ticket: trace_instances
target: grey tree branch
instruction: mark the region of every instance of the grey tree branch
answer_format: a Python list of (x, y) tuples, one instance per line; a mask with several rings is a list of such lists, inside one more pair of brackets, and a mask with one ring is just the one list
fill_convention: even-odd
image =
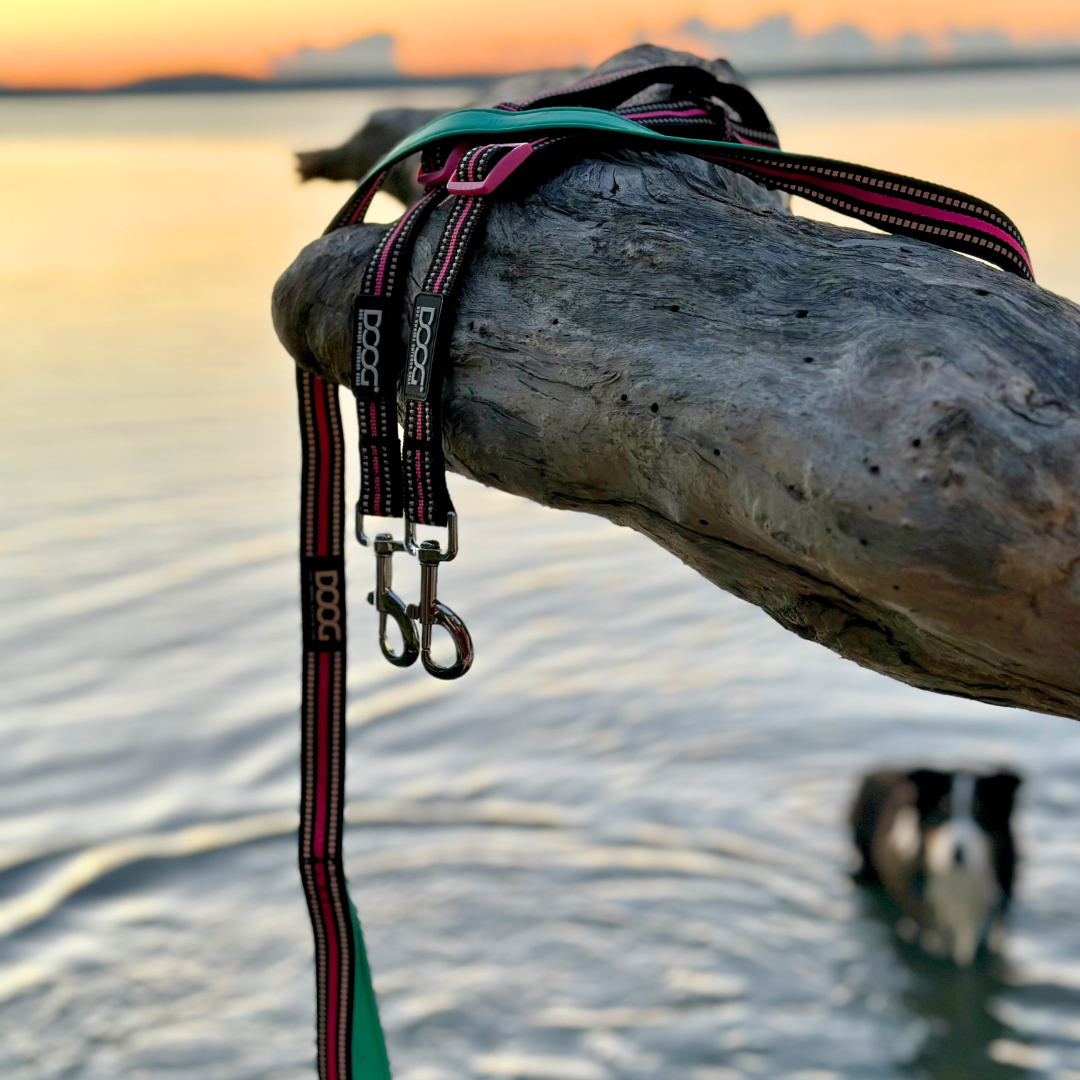
[[(519, 201), (494, 205), (458, 304), (445, 396), (447, 460), (461, 474), (547, 505), (596, 513), (648, 535), (719, 586), (763, 608), (783, 626), (871, 669), (925, 689), (1080, 719), (1080, 307), (1035, 286), (922, 242), (833, 227), (792, 217), (753, 182), (683, 155), (623, 154), (581, 161)], [(296, 361), (330, 380), (348, 381), (348, 309), (380, 227), (340, 229), (306, 248), (274, 289), (274, 323)], [(410, 305), (442, 227), (445, 211), (437, 211), (416, 247), (410, 285)]]

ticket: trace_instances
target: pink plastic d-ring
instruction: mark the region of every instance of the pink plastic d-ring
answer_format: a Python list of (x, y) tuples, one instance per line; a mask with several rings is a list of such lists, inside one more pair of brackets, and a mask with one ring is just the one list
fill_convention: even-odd
[(417, 182), (424, 187), (430, 187), (444, 182), (452, 177), (461, 159), (470, 146), (469, 142), (461, 142), (451, 150), (444, 165), (439, 169), (426, 173), (418, 171)]
[(528, 142), (515, 144), (494, 144), (510, 147), (510, 152), (500, 159), (483, 181), (463, 181), (452, 178), (447, 184), (448, 193), (456, 195), (489, 195), (524, 161), (533, 153), (532, 145)]

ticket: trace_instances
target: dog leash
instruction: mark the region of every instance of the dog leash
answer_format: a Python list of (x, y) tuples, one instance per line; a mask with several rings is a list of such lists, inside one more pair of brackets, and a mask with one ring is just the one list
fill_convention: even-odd
[[(747, 89), (718, 79), (701, 68), (658, 65), (603, 76), (491, 109), (466, 109), (442, 116), (405, 139), (370, 171), (326, 231), (360, 224), (389, 167), (419, 150), (423, 155), (419, 181), (429, 191), (384, 233), (365, 269), (352, 312), (352, 386), (357, 406), (361, 482), (354, 527), (360, 544), (374, 548), (377, 586), (367, 598), (379, 614), (379, 647), (389, 663), (406, 667), (420, 658), (428, 673), (447, 680), (462, 676), (472, 664), (472, 641), (462, 621), (436, 597), (438, 568), (458, 554), (458, 518), (446, 487), (442, 437), (442, 398), (457, 291), (493, 195), (524, 163), (549, 151), (572, 150), (571, 159), (622, 147), (687, 153), (726, 167), (770, 188), (805, 197), (881, 228), (982, 258), (1009, 272), (1033, 281), (1028, 255), (1016, 226), (995, 207), (957, 191), (903, 176), (822, 158), (784, 153), (764, 109)], [(320, 1080), (390, 1080), (390, 1069), (359, 921), (348, 894), (342, 859), (345, 751), (346, 627), (344, 560), (344, 446), (336, 386), (298, 367), (297, 388), (303, 450), (300, 541), (303, 630), (300, 868), (315, 940), (317, 1007), (317, 1061)], [(447, 219), (412, 312), (407, 351), (401, 341), (405, 285), (414, 242), (435, 209), (449, 200)], [(392, 588), (392, 557), (403, 551), (419, 558), (422, 590), (418, 604), (405, 604)], [(430, 657), (433, 627), (442, 625), (455, 644), (456, 661), (444, 667)], [(401, 540), (386, 531), (369, 540), (364, 527), (368, 517), (405, 517)], [(671, 88), (666, 101), (624, 105), (640, 92), (658, 84)], [(416, 526), (448, 527), (447, 549), (434, 540), (416, 543)], [(398, 382), (405, 386), (404, 443), (397, 436)], [(397, 625), (404, 644), (397, 653), (386, 638), (390, 619)]]

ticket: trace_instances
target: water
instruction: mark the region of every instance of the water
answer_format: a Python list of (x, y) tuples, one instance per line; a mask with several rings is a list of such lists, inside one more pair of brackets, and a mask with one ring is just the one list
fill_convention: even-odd
[[(465, 550), (446, 576), (447, 599), (469, 620), (479, 654), (473, 674), (450, 686), (376, 660), (371, 613), (358, 602), (370, 571), (367, 554), (351, 551), (354, 615), (347, 863), (366, 932), (397, 1079), (611, 1080), (667, 1076), (690, 1080), (1080, 1077), (1080, 730), (1072, 722), (922, 694), (865, 671), (787, 633), (630, 532), (456, 481)], [(268, 294), (276, 275), (346, 197), (342, 187), (294, 184), (289, 152), (342, 139), (383, 96), (362, 93), (0, 102), (0, 439), (2, 576), (0, 714), (0, 1074), (10, 1079), (296, 1080), (313, 1076), (311, 944), (294, 861), (298, 684), (295, 528), (298, 464), (291, 366), (269, 329)], [(966, 188), (1005, 207), (1027, 235), (1042, 282), (1079, 299), (1080, 78), (1062, 74), (768, 85), (761, 92), (789, 148), (843, 156)], [(880, 763), (962, 760), (1011, 764), (1026, 775), (1017, 824), (1024, 858), (1005, 959), (957, 974), (897, 946), (874, 904), (848, 884), (844, 810), (862, 770)], [(459, 103), (464, 93), (427, 91), (411, 101)], [(402, 566), (400, 591), (417, 592)]]

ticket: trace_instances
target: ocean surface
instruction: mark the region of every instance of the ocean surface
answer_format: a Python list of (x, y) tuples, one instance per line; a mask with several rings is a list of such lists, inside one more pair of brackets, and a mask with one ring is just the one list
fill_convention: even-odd
[[(469, 623), (478, 651), (473, 673), (449, 685), (380, 660), (367, 592), (371, 555), (351, 546), (352, 630), (347, 866), (365, 929), (396, 1080), (669, 1080), (1001, 1080), (1024, 1077), (1080, 1080), (1080, 725), (927, 694), (866, 671), (788, 633), (637, 535), (588, 516), (554, 512), (459, 479), (451, 487), (462, 518), (462, 556), (440, 576), (441, 592)], [(291, 364), (269, 326), (272, 281), (348, 196), (347, 186), (296, 183), (290, 153), (344, 140), (372, 109), (393, 103), (462, 105), (466, 90), (0, 100), (0, 1074), (7, 1080), (292, 1080), (313, 1077), (312, 945), (295, 863), (299, 672), (296, 537), (298, 453)], [(1003, 207), (1026, 235), (1041, 283), (1080, 301), (1080, 72), (763, 83), (758, 89), (788, 148), (857, 160), (967, 189)], [(878, 908), (850, 884), (845, 811), (862, 771), (881, 763), (962, 762), (1015, 766), (1025, 775), (1016, 822), (1023, 859), (1004, 957), (958, 972), (898, 945)], [(417, 584), (400, 565), (398, 590), (411, 597)]]

